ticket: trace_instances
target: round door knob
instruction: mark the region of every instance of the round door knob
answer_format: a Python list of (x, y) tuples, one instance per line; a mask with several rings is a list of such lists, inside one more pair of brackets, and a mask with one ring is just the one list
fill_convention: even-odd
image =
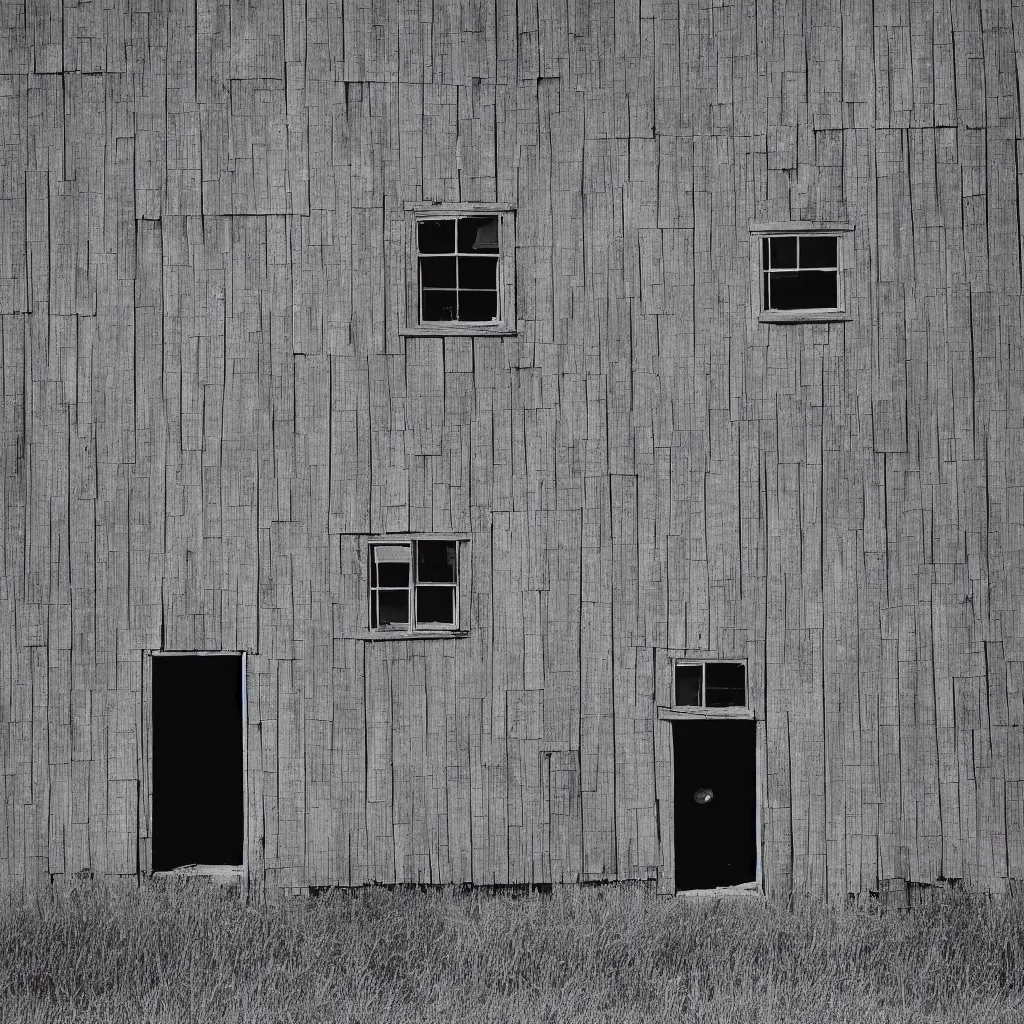
[(694, 792), (693, 797), (694, 802), (701, 805), (705, 805), (711, 802), (714, 797), (713, 791), (709, 788), (700, 788)]

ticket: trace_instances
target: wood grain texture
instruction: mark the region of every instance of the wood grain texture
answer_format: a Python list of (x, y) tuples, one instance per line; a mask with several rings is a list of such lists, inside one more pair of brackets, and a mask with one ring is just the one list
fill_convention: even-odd
[[(953, 879), (996, 892), (1024, 879), (1024, 372), (1022, 339), (1021, 12), (1007, 2), (838, 4), (613, 0), (563, 6), (342, 1), (61, 5), (35, 0), (0, 13), (0, 787), (0, 883), (16, 888), (92, 872), (132, 878), (152, 866), (150, 651), (247, 651), (247, 884), (257, 893), (376, 882), (513, 883), (648, 880), (673, 888), (671, 732), (655, 710), (671, 703), (671, 657), (745, 659), (758, 738), (762, 881), (770, 895), (800, 890), (831, 899)], [(515, 333), (496, 337), (404, 335), (411, 204), (498, 203), (514, 211)], [(389, 531), (463, 534), (462, 637), (366, 642), (366, 539)], [(758, 323), (751, 225), (792, 221), (848, 223), (847, 322)]]

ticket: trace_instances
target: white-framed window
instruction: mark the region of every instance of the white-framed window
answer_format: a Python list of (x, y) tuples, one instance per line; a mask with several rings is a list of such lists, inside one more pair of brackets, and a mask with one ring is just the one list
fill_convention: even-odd
[(369, 545), (369, 629), (375, 632), (455, 631), (459, 629), (460, 617), (459, 584), (459, 543), (458, 539), (430, 537), (398, 540), (383, 539), (371, 541)]
[(768, 322), (789, 322), (850, 320), (847, 310), (848, 265), (852, 228), (848, 225), (786, 223), (773, 225), (755, 225), (751, 229), (755, 244), (756, 287), (758, 320)]
[(800, 235), (800, 234), (763, 236), (762, 241), (762, 309), (770, 310), (839, 309), (839, 289), (838, 236), (825, 234)]
[(743, 662), (719, 660), (710, 661), (676, 660), (674, 670), (674, 698), (676, 707), (716, 708), (745, 707), (747, 703), (746, 680), (746, 666)]
[(443, 335), (513, 333), (515, 329), (514, 242), (514, 212), (510, 208), (480, 204), (433, 204), (406, 209), (408, 249), (405, 328), (402, 333)]

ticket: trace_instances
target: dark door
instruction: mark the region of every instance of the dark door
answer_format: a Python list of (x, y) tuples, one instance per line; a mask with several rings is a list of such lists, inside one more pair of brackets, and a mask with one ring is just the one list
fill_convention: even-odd
[(710, 888), (754, 881), (756, 876), (755, 793), (755, 725), (753, 721), (735, 721), (674, 722), (676, 888), (681, 890)]
[(242, 697), (242, 668), (240, 655), (207, 656), (153, 656), (153, 749), (152, 753), (153, 817), (152, 823), (153, 871), (168, 870), (188, 864), (242, 865), (243, 830)]

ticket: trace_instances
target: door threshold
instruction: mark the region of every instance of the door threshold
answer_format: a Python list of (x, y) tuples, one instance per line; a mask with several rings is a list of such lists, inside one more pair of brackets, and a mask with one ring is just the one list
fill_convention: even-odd
[(725, 886), (702, 889), (693, 889), (677, 890), (675, 896), (683, 898), (692, 898), (742, 896), (763, 896), (759, 884), (755, 881), (729, 886)]
[(222, 885), (232, 885), (240, 883), (243, 869), (241, 865), (222, 865), (188, 864), (170, 870), (160, 871), (154, 871), (152, 877), (168, 879), (185, 878), (208, 878)]

